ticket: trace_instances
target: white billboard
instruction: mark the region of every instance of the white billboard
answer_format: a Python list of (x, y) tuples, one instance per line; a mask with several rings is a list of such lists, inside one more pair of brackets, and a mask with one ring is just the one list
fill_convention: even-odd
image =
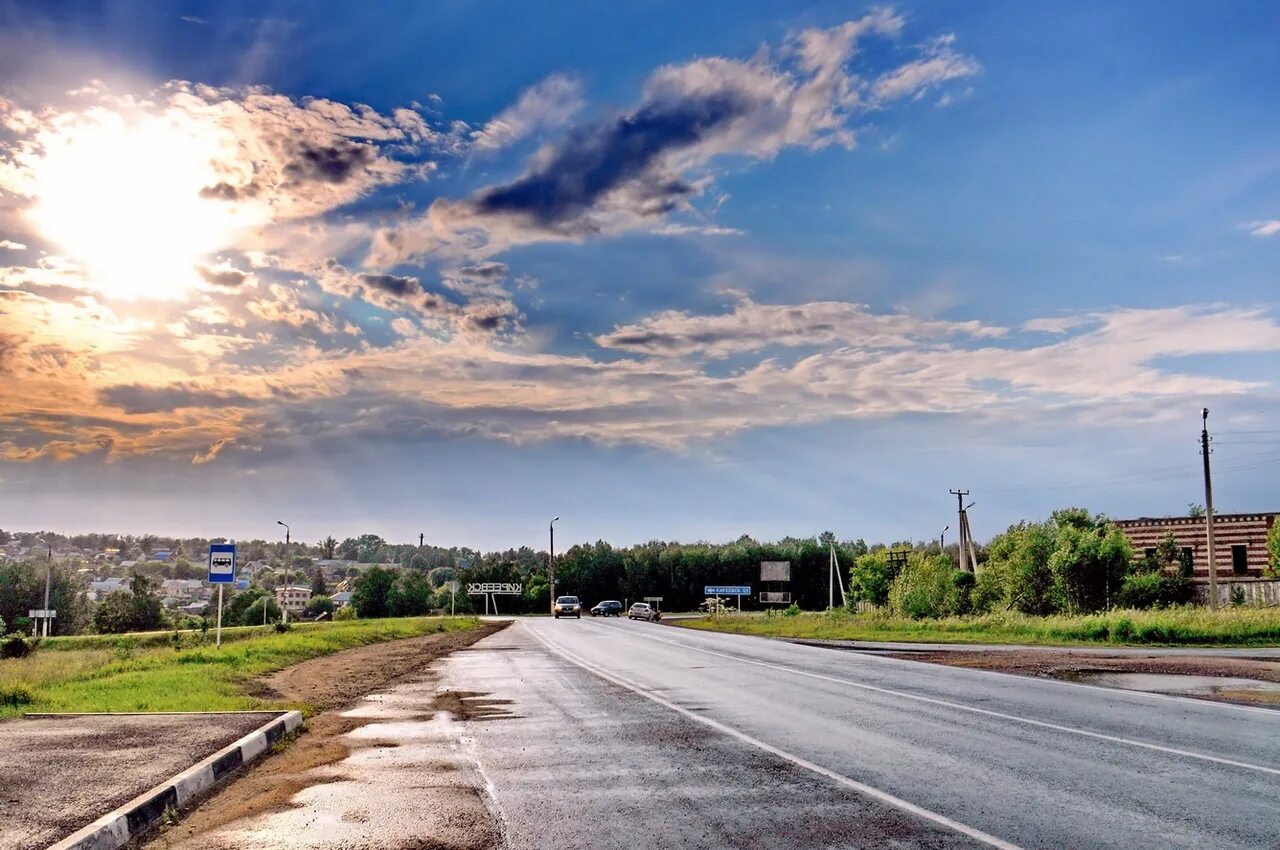
[(761, 561), (761, 567), (760, 580), (763, 582), (789, 582), (791, 566), (790, 561)]

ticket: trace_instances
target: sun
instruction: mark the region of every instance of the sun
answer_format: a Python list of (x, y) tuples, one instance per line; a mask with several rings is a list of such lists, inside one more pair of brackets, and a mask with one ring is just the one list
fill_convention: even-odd
[(160, 115), (126, 116), (104, 108), (66, 115), (41, 136), (38, 155), (29, 164), (35, 202), (26, 214), (44, 238), (87, 269), (92, 284), (107, 297), (127, 299), (181, 299), (199, 280), (197, 268), (217, 252), (234, 246), (237, 236), (254, 223), (253, 210), (200, 196), (201, 190), (220, 181), (218, 165), (234, 142), (222, 128), (172, 109)]

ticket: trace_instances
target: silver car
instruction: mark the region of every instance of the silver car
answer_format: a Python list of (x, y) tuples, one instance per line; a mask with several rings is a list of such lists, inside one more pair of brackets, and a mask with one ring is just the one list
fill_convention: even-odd
[(581, 618), (581, 604), (579, 598), (575, 596), (562, 596), (556, 599), (553, 611), (554, 616), (557, 620), (561, 616)]

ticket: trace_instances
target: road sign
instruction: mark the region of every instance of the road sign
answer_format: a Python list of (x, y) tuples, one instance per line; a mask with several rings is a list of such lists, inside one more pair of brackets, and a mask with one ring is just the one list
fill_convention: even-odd
[(57, 614), (55, 609), (30, 609), (28, 615), (31, 619), (51, 619), (56, 618)]
[(750, 596), (752, 591), (750, 586), (722, 586), (713, 585), (704, 587), (705, 596)]
[(208, 581), (213, 584), (230, 584), (235, 582), (236, 578), (235, 568), (236, 554), (236, 544), (210, 544), (208, 568)]
[(504, 595), (519, 595), (523, 593), (522, 583), (473, 582), (467, 584), (467, 595), (499, 594)]
[(455, 580), (451, 580), (446, 583), (446, 587), (451, 593), (456, 594), (461, 587), (461, 582)]
[(791, 565), (790, 561), (761, 561), (761, 582), (790, 582), (790, 577)]

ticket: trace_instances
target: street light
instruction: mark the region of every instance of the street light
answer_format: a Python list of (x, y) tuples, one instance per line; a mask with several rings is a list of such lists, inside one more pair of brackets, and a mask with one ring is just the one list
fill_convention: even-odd
[(949, 529), (949, 525), (946, 525), (940, 534), (940, 548), (945, 554), (945, 532)]
[(288, 615), (287, 600), (289, 593), (290, 559), (290, 553), (289, 551), (291, 531), (289, 525), (280, 520), (276, 523), (286, 528), (285, 555), (285, 564), (284, 603), (282, 606), (282, 622), (287, 624), (288, 620)]
[(550, 602), (550, 613), (554, 615), (555, 598), (556, 594), (555, 583), (554, 544), (554, 523), (560, 520), (559, 515), (553, 519), (549, 525), (549, 576), (550, 586), (549, 590)]
[(49, 608), (50, 600), (51, 569), (52, 563), (52, 551), (51, 544), (44, 539), (37, 538), (37, 542), (44, 544), (47, 548), (46, 583), (44, 598), (44, 606), (45, 616), (41, 618), (43, 620), (42, 637), (48, 637), (50, 629), (50, 619), (47, 614)]

